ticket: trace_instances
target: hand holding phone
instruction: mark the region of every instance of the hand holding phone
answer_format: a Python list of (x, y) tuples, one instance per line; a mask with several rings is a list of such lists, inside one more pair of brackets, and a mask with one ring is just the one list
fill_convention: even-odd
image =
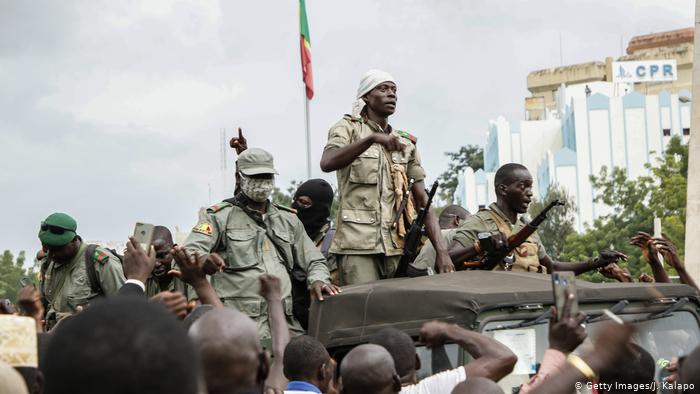
[(574, 316), (578, 315), (579, 309), (575, 284), (575, 273), (572, 271), (558, 271), (551, 274), (554, 298), (557, 314), (557, 320), (561, 320), (565, 313), (569, 316)]

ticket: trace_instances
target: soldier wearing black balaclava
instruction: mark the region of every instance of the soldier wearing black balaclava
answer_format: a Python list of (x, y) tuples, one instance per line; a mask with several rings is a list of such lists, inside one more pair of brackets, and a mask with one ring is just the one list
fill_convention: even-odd
[[(337, 269), (335, 256), (329, 253), (330, 245), (336, 230), (331, 225), (330, 215), (334, 196), (334, 192), (330, 184), (322, 179), (311, 179), (301, 184), (296, 191), (293, 200), (292, 206), (296, 211), (297, 216), (302, 223), (308, 235), (326, 258), (332, 280), (337, 283), (336, 277)], [(298, 294), (304, 298), (294, 297), (293, 302), (302, 306), (293, 309), (307, 311), (306, 316), (297, 316), (303, 328), (308, 320), (308, 305), (310, 301), (306, 293), (299, 290), (293, 294)], [(294, 279), (292, 285), (304, 286), (304, 278), (298, 277), (297, 273), (293, 272)]]

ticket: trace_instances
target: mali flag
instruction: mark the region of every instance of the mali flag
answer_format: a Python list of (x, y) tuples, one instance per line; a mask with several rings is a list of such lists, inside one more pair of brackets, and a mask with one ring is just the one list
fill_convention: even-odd
[(301, 58), (302, 76), (306, 89), (306, 96), (308, 100), (312, 99), (314, 93), (313, 88), (310, 39), (307, 16), (305, 8), (305, 0), (299, 0), (300, 12), (300, 40)]

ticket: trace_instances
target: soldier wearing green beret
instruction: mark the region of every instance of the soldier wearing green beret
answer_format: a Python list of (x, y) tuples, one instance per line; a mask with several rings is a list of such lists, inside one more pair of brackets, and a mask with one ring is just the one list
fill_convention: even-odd
[(97, 297), (116, 294), (125, 281), (121, 261), (107, 249), (85, 244), (77, 233), (77, 223), (72, 217), (64, 213), (52, 213), (41, 224), (38, 236), (42, 244), (40, 255), (41, 276), (40, 289), (46, 308), (47, 329), (51, 328), (60, 318), (79, 311)]
[(335, 294), (338, 290), (331, 282), (326, 260), (306, 232), (303, 225), (292, 210), (272, 203), (268, 200), (274, 188), (275, 173), (272, 154), (258, 148), (249, 148), (240, 154), (237, 161), (238, 173), (240, 177), (240, 194), (200, 211), (199, 220), (183, 244), (188, 253), (198, 255), (210, 277), (211, 283), (224, 305), (235, 308), (246, 314), (256, 322), (260, 338), (265, 339), (272, 337), (267, 303), (260, 293), (260, 275), (272, 274), (281, 280), (282, 299), (290, 332), (297, 335), (303, 333), (300, 323), (294, 318), (292, 308), (292, 291), (290, 272), (300, 270), (306, 275), (306, 282), (312, 297), (323, 301), (323, 294)]

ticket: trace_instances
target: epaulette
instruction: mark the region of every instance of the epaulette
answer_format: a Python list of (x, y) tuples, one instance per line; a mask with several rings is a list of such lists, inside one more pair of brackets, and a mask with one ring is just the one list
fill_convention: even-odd
[(227, 207), (233, 206), (232, 205), (232, 204), (228, 202), (222, 201), (207, 208), (206, 211), (209, 213), (215, 213)]
[(396, 130), (397, 134), (398, 134), (402, 137), (408, 139), (415, 145), (417, 144), (417, 137), (405, 131), (400, 130)]
[(40, 261), (46, 257), (47, 257), (47, 253), (42, 249), (43, 250), (39, 250), (36, 255), (36, 260), (39, 261)]
[(96, 263), (102, 264), (106, 263), (109, 259), (109, 253), (101, 247), (97, 247), (95, 250), (93, 258)]
[(272, 203), (272, 205), (281, 210), (292, 213), (296, 215), (297, 214), (297, 210), (293, 208), (284, 206), (274, 203)]
[(363, 122), (363, 118), (361, 116), (357, 117), (350, 114), (344, 114), (343, 119), (344, 119), (351, 122), (358, 122), (362, 123)]

